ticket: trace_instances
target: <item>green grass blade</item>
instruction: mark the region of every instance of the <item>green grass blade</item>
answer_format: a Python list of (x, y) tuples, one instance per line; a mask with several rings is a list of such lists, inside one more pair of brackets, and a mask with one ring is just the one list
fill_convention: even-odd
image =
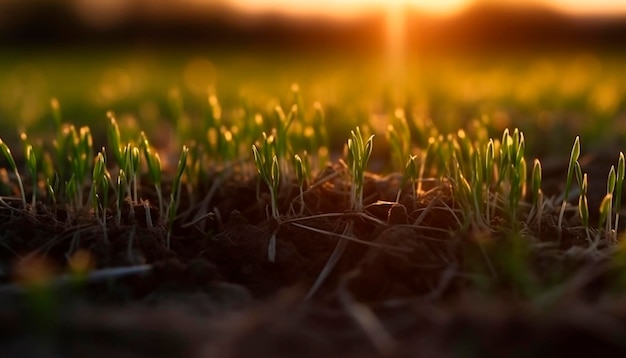
[(7, 146), (5, 142), (0, 139), (0, 150), (8, 161), (12, 171), (15, 173), (18, 184), (20, 191), (22, 202), (23, 207), (26, 208), (26, 200), (25, 193), (22, 180), (20, 175), (15, 161), (8, 146)]

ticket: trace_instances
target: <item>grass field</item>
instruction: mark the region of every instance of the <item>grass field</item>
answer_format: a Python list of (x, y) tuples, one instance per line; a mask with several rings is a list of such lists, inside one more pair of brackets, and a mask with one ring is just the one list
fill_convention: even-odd
[(271, 110), (276, 102), (288, 102), (292, 83), (298, 83), (308, 109), (318, 100), (345, 131), (336, 132), (337, 141), (342, 142), (346, 129), (380, 115), (391, 113), (398, 107), (404, 107), (409, 114), (431, 117), (443, 132), (452, 132), (466, 125), (470, 119), (486, 116), (499, 122), (492, 135), (500, 134), (505, 125), (519, 126), (526, 131), (562, 125), (567, 132), (555, 143), (565, 150), (575, 135), (584, 135), (592, 146), (604, 135), (616, 133), (606, 128), (623, 114), (623, 66), (619, 55), (567, 54), (547, 55), (543, 57), (525, 55), (506, 57), (471, 56), (419, 58), (409, 61), (403, 83), (389, 83), (383, 57), (377, 59), (370, 56), (341, 57), (323, 55), (312, 56), (241, 54), (220, 54), (129, 52), (83, 55), (76, 50), (68, 52), (12, 53), (3, 54), (0, 64), (2, 84), (1, 114), (4, 122), (29, 131), (38, 131), (50, 117), (49, 100), (55, 96), (63, 106), (65, 117), (78, 125), (96, 125), (109, 109), (121, 115), (132, 115), (140, 124), (157, 118), (173, 121), (167, 98), (175, 90), (184, 98), (185, 108), (192, 115), (200, 115), (209, 90), (218, 96), (224, 108), (235, 111), (244, 100), (261, 113)]
[[(626, 65), (621, 54), (572, 54), (413, 58), (393, 81), (383, 58), (238, 54), (121, 52), (86, 55), (77, 52), (5, 54), (0, 59), (1, 180), (0, 225), (1, 310), (6, 326), (17, 325), (4, 347), (20, 354), (19, 339), (50, 343), (32, 354), (67, 353), (68, 347), (56, 342), (70, 332), (84, 332), (90, 346), (70, 339), (70, 344), (91, 353), (114, 352), (97, 330), (140, 337), (143, 319), (179, 326), (177, 334), (165, 327), (159, 332), (173, 337), (162, 349), (238, 349), (239, 356), (254, 356), (256, 349), (236, 348), (238, 340), (257, 339), (264, 355), (297, 355), (310, 345), (312, 355), (411, 356), (419, 352), (456, 356), (546, 356), (563, 344), (613, 354), (626, 352), (622, 342), (625, 253), (621, 238), (621, 199), (626, 162), (622, 153), (626, 137)], [(83, 315), (99, 311), (133, 317), (122, 324)], [(188, 306), (191, 316), (178, 309), (174, 318), (141, 309)], [(139, 337), (130, 344), (137, 356), (150, 355)], [(207, 344), (196, 341), (230, 320)], [(202, 329), (195, 314), (209, 318), (210, 324)], [(301, 339), (300, 346), (285, 345), (283, 339)], [(515, 327), (532, 332), (521, 338)], [(429, 339), (414, 341), (425, 330)]]

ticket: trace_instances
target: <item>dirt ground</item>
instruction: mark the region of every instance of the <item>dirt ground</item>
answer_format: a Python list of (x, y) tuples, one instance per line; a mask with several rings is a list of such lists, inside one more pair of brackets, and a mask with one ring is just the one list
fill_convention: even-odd
[[(527, 227), (528, 236), (512, 243), (500, 232), (485, 234), (460, 229), (451, 209), (455, 208), (447, 185), (432, 184), (423, 197), (405, 196), (394, 205), (399, 178), (368, 176), (365, 187), (366, 213), (350, 212), (348, 195), (337, 165), (319, 174), (304, 195), (304, 215), (287, 215), (280, 222), (266, 217), (267, 192), (257, 197), (256, 181), (224, 183), (210, 198), (211, 215), (205, 215), (207, 205), (183, 197), (182, 213), (173, 230), (170, 249), (166, 244), (166, 229), (161, 225), (149, 226), (143, 206), (134, 207), (134, 218), (126, 206), (121, 225), (108, 225), (105, 241), (101, 225), (55, 207), (40, 205), (35, 213), (21, 211), (17, 202), (6, 199), (0, 207), (0, 272), (4, 285), (0, 287), (0, 351), (4, 357), (480, 357), (626, 356), (626, 307), (622, 290), (615, 285), (624, 277), (604, 246), (592, 254), (584, 249), (589, 244), (574, 215), (568, 215), (568, 229), (559, 237), (555, 225), (557, 213), (547, 213), (540, 231)], [(133, 267), (138, 271), (59, 281), (56, 275), (68, 272), (68, 262), (96, 271)], [(311, 290), (341, 240), (339, 233), (362, 241), (347, 241), (339, 260), (316, 291)], [(280, 213), (299, 212), (298, 187), (286, 188), (280, 200)], [(562, 172), (556, 166), (553, 183), (549, 174), (544, 181), (547, 196), (558, 193)], [(522, 258), (521, 266), (512, 266), (508, 252)], [(275, 239), (275, 260), (269, 259), (274, 235)], [(157, 212), (150, 210), (154, 222), (158, 222)], [(584, 168), (590, 173), (594, 168), (591, 163)]]

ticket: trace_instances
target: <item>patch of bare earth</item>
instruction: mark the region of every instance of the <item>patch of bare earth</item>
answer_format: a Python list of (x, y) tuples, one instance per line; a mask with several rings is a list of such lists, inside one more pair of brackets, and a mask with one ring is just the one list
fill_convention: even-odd
[[(426, 194), (414, 197), (408, 189), (397, 204), (398, 177), (366, 177), (364, 213), (351, 212), (343, 169), (336, 165), (319, 174), (300, 198), (297, 186), (285, 187), (280, 202), (281, 221), (266, 216), (267, 193), (257, 194), (256, 181), (233, 181), (222, 183), (207, 202), (185, 199), (168, 248), (165, 229), (155, 216), (151, 227), (140, 205), (132, 218), (126, 206), (121, 224), (109, 223), (105, 242), (103, 225), (49, 205), (27, 212), (8, 199), (0, 207), (0, 260), (4, 284), (0, 296), (0, 349), (3, 357), (311, 357), (334, 356), (357, 357), (494, 357), (509, 356), (550, 357), (568, 354), (576, 356), (626, 356), (626, 305), (616, 283), (622, 278), (620, 269), (612, 263), (607, 244), (591, 250), (574, 214), (568, 214), (567, 228), (559, 234), (556, 210), (548, 210), (539, 227), (536, 221), (523, 226), (519, 240), (512, 240), (503, 213), (491, 219), (495, 230), (486, 232), (462, 226), (462, 219), (445, 183), (431, 183), (423, 188)], [(33, 262), (45, 262), (48, 271), (55, 274), (67, 271), (68, 259), (81, 250), (89, 252), (96, 270), (145, 265), (144, 272), (59, 284), (53, 278), (40, 288), (13, 285), (21, 270)], [(330, 271), (329, 261), (341, 240), (349, 240)], [(210, 184), (197, 197), (207, 197)]]

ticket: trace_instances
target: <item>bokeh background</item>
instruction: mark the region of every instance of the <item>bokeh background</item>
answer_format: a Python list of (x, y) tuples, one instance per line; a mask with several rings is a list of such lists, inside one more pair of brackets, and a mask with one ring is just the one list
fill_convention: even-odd
[(203, 49), (227, 49), (265, 51), (372, 51), (381, 51), (386, 45), (390, 23), (403, 23), (408, 52), (459, 51), (507, 51), (513, 49), (608, 49), (622, 46), (626, 27), (626, 3), (618, 0), (574, 0), (500, 1), (460, 0), (428, 1), (420, 0), (290, 0), (28, 0), (0, 0), (0, 37), (2, 45), (26, 48), (57, 48), (81, 46), (93, 49), (109, 46), (147, 47), (152, 46), (193, 47)]

